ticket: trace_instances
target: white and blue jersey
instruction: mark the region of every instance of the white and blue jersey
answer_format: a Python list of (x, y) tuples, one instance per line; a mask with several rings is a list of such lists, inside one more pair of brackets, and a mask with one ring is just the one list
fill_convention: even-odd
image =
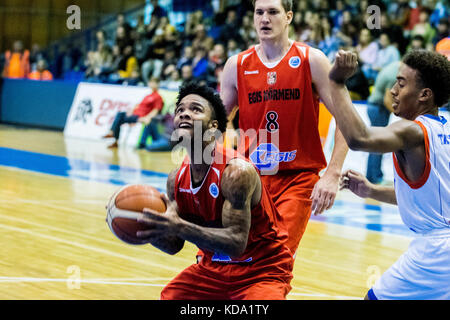
[(408, 249), (380, 278), (369, 292), (369, 298), (386, 299), (416, 300), (433, 299), (450, 299), (450, 125), (446, 118), (429, 115), (422, 115), (415, 120), (421, 127), (424, 133), (424, 137), (426, 156), (426, 165), (422, 177), (416, 182), (409, 181), (398, 164), (394, 154), (394, 183), (398, 207), (402, 220), (416, 235)]

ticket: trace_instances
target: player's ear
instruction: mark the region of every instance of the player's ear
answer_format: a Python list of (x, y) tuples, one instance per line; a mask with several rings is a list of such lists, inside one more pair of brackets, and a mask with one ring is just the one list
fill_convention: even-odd
[(293, 15), (294, 15), (292, 11), (288, 11), (287, 14), (287, 23), (290, 24), (291, 24), (291, 23), (293, 19)]
[(211, 120), (209, 124), (209, 128), (212, 129), (210, 128), (218, 129), (218, 121), (216, 120)]
[(434, 95), (433, 94), (432, 90), (429, 88), (425, 88), (421, 90), (419, 96), (419, 101), (420, 101), (424, 102), (430, 100), (428, 99), (432, 99)]

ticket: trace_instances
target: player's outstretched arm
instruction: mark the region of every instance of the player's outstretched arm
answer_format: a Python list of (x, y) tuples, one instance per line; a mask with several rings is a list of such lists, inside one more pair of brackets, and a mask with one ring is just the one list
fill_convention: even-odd
[(397, 204), (395, 190), (393, 187), (376, 185), (371, 183), (360, 173), (353, 170), (348, 170), (342, 175), (340, 185), (340, 190), (347, 189), (351, 191), (358, 196), (362, 198), (371, 198), (375, 200), (392, 204)]
[(329, 74), (331, 94), (333, 101), (333, 108), (330, 110), (333, 114), (350, 149), (361, 151), (381, 153), (395, 152), (401, 150), (408, 150), (423, 145), (424, 141), (424, 137), (422, 129), (417, 123), (407, 120), (400, 120), (386, 127), (367, 127), (354, 107), (347, 89), (344, 82), (355, 72), (357, 65), (356, 55), (350, 52), (340, 50), (336, 56), (336, 60)]
[(162, 214), (148, 209), (144, 209), (143, 216), (141, 222), (147, 223), (149, 226), (148, 230), (138, 232), (137, 236), (144, 239), (147, 239), (150, 244), (164, 252), (172, 255), (177, 253), (184, 247), (184, 240), (180, 238), (174, 233), (166, 232), (163, 230), (155, 228), (153, 224), (154, 220), (159, 221), (164, 214), (163, 221), (169, 217), (177, 219), (178, 218), (178, 210), (174, 195), (174, 185), (178, 168), (169, 174), (167, 181), (167, 188), (168, 196), (163, 195), (163, 199), (167, 206), (166, 212)]

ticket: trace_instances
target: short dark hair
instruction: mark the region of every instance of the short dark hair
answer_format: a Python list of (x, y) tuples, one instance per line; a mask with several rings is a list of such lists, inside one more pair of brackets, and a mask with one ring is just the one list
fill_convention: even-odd
[(177, 99), (176, 106), (180, 104), (181, 100), (188, 95), (193, 94), (199, 95), (208, 101), (212, 108), (212, 117), (218, 121), (218, 128), (222, 133), (226, 131), (227, 124), (228, 120), (224, 105), (220, 96), (215, 90), (210, 87), (197, 83), (199, 82), (190, 81), (185, 83), (181, 86), (179, 90), (179, 94)]
[(424, 88), (429, 88), (433, 92), (434, 98), (434, 103), (439, 107), (440, 107), (448, 102), (450, 97), (450, 62), (443, 54), (422, 49), (413, 50), (405, 55), (402, 62), (418, 72), (418, 83)]
[[(281, 3), (286, 12), (292, 11), (293, 7), (293, 1), (291, 0), (281, 0)], [(253, 7), (255, 7), (255, 2), (258, 0), (252, 0)]]

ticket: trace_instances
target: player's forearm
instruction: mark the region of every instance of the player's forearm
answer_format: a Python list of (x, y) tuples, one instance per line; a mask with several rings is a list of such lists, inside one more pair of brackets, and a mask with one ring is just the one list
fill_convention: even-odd
[(213, 228), (203, 227), (182, 219), (177, 228), (178, 232), (177, 233), (178, 237), (195, 244), (202, 249), (220, 253), (234, 257), (240, 256), (245, 250), (247, 243), (248, 234), (246, 235), (239, 231), (239, 228), (235, 227), (221, 228)]
[(375, 200), (383, 202), (392, 204), (397, 205), (397, 201), (394, 187), (386, 186), (374, 185), (371, 187), (370, 198), (371, 198)]
[(171, 255), (173, 255), (177, 253), (183, 248), (184, 244), (184, 240), (179, 238), (180, 237), (173, 236), (169, 236), (167, 237), (159, 238), (151, 241), (150, 243), (155, 247), (162, 251)]
[(353, 150), (365, 150), (367, 147), (367, 143), (369, 135), (369, 130), (353, 106), (353, 104), (347, 89), (344, 84), (339, 84), (330, 79), (330, 89), (334, 107), (332, 112), (337, 124), (341, 131), (346, 141), (349, 148)]
[(349, 149), (344, 137), (338, 127), (336, 127), (335, 138), (335, 142), (330, 160), (327, 167), (326, 172), (328, 174), (336, 175), (338, 179), (341, 174), (342, 168), (347, 154)]

